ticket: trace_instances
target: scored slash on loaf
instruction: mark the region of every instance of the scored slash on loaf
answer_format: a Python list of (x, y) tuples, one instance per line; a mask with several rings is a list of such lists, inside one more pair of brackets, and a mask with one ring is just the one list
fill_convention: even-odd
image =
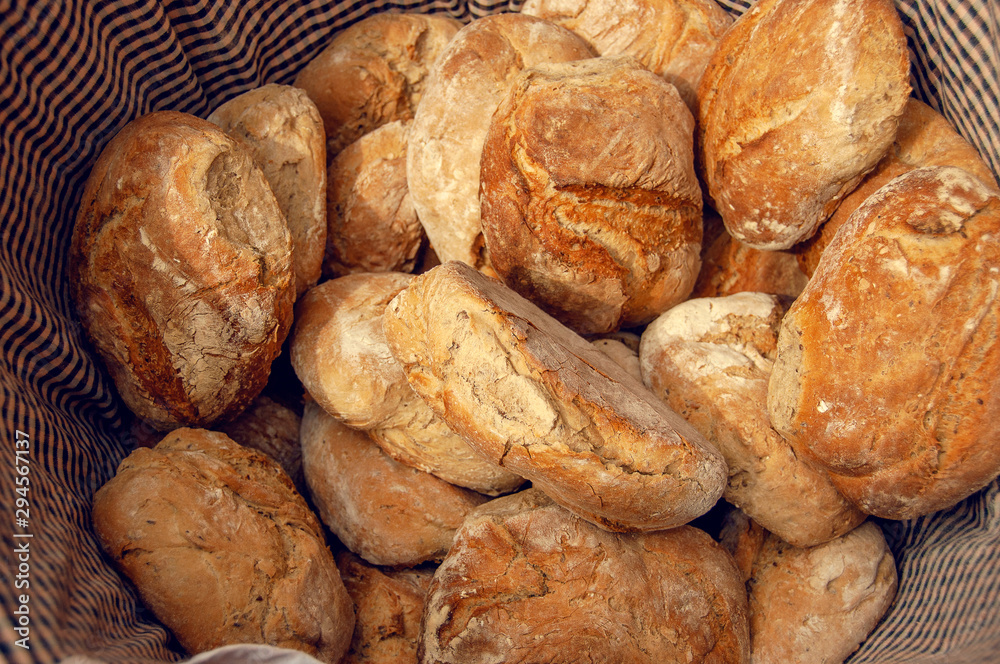
[(382, 325), (391, 350), (402, 365), (411, 385), (444, 420), (475, 449), (498, 464), (529, 479), (557, 502), (585, 519), (614, 531), (649, 531), (681, 525), (706, 512), (720, 498), (726, 479), (726, 464), (714, 447), (633, 377), (582, 338), (501, 283), (462, 263), (448, 262), (416, 278), (387, 306)]

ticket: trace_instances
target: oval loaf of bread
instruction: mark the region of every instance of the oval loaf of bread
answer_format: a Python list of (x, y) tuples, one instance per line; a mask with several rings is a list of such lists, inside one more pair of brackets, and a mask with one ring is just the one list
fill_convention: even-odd
[(701, 164), (709, 195), (733, 237), (758, 249), (783, 250), (811, 236), (864, 175), (876, 165), (893, 141), (909, 92), (909, 58), (902, 24), (892, 0), (761, 0), (735, 22), (722, 39), (699, 85), (699, 145)]
[(387, 307), (383, 322), (387, 341), (413, 387), (439, 415), (476, 450), (503, 467), (529, 479), (561, 505), (592, 522), (614, 531), (648, 531), (678, 526), (708, 511), (720, 497), (725, 483), (726, 465), (718, 451), (658, 398), (594, 346), (498, 281), (454, 260), (415, 278)]
[(772, 423), (800, 454), (810, 455), (828, 469), (839, 491), (866, 512), (884, 518), (908, 519), (946, 508), (983, 487), (1000, 473), (1000, 306), (1000, 195), (960, 168), (939, 167), (910, 170), (871, 196), (839, 231), (824, 253), (811, 280), (783, 320), (768, 391), (768, 407)]
[(284, 217), (265, 178), (247, 149), (210, 122), (180, 112), (155, 112), (134, 120), (108, 143), (94, 167), (84, 191), (70, 250), (70, 287), (83, 325), (114, 379), (120, 395), (131, 410), (160, 430), (184, 426), (204, 426), (236, 416), (262, 391), (290, 326), (295, 295), (291, 237)]

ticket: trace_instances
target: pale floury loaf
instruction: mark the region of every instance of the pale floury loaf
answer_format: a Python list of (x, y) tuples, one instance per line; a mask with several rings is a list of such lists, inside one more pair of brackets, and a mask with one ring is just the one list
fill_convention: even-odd
[(909, 58), (902, 24), (892, 0), (762, 0), (740, 17), (722, 38), (699, 85), (699, 156), (710, 198), (733, 238), (759, 249), (786, 249), (810, 236), (890, 147), (909, 94)]
[(186, 426), (204, 426), (236, 416), (262, 391), (291, 324), (295, 287), (292, 265), (292, 243), (287, 224), (267, 181), (248, 150), (212, 123), (184, 113), (161, 111), (136, 118), (107, 144), (86, 182), (69, 253), (69, 286), (82, 322), (96, 350), (109, 369), (121, 397), (131, 410), (160, 431)]
[(327, 46), (297, 74), (293, 85), (304, 90), (317, 105), (324, 122), (330, 159), (365, 134), (389, 122), (411, 120), (428, 84), (428, 73), (444, 48), (462, 26), (458, 20), (439, 14), (396, 13), (386, 12), (368, 17), (339, 32)]
[(494, 271), (512, 288), (581, 334), (603, 333), (642, 325), (689, 295), (699, 270), (702, 229), (702, 195), (694, 169), (693, 139), (694, 119), (673, 87), (626, 55), (538, 65), (515, 76), (491, 121), (482, 150), (480, 191), (482, 232)]
[(821, 258), (809, 283), (783, 320), (768, 391), (768, 408), (773, 425), (799, 453), (820, 461), (844, 495), (867, 513), (887, 518), (908, 519), (949, 507), (983, 487), (1000, 473), (1000, 390), (996, 389), (1000, 372), (1000, 312), (997, 305), (1000, 282), (1000, 195), (966, 171), (952, 167), (916, 168), (892, 181), (870, 197), (840, 229)]
[(866, 517), (839, 493), (824, 470), (797, 455), (789, 445), (770, 425), (767, 413), (768, 380), (776, 354), (779, 325), (790, 301), (766, 293), (742, 293), (722, 298), (691, 299), (658, 317), (643, 333), (640, 348), (640, 364), (645, 383), (718, 448), (728, 462), (729, 478), (723, 497), (783, 539), (798, 546), (812, 546), (847, 533)]
[(382, 329), (382, 316), (388, 302), (411, 282), (412, 275), (393, 272), (358, 273), (327, 281), (310, 290), (297, 305), (295, 326), (290, 345), (291, 361), (297, 375), (312, 398), (329, 413), (351, 427), (368, 431), (385, 452), (398, 461), (431, 473), (451, 483), (492, 495), (508, 492), (521, 485), (524, 480), (474, 451), (463, 437), (453, 432), (411, 388), (402, 369), (390, 351)]
[(843, 536), (813, 547), (796, 547), (757, 527), (742, 513), (737, 510), (726, 517), (721, 539), (736, 559), (746, 565), (750, 613), (751, 659), (755, 664), (841, 664), (853, 653), (880, 621), (895, 597), (898, 581), (895, 562), (880, 527), (870, 520)]
[(387, 307), (383, 322), (387, 341), (413, 387), (439, 415), (477, 451), (507, 469), (528, 478), (561, 505), (595, 524), (618, 531), (649, 531), (681, 525), (706, 512), (717, 502), (725, 484), (726, 464), (716, 449), (657, 397), (593, 345), (502, 284), (463, 263), (451, 261), (415, 278)]
[(462, 29), (448, 45), (433, 68), (423, 96), (416, 111), (407, 152), (407, 177), (411, 198), (432, 245), (442, 261), (459, 260), (479, 268), (489, 265), (481, 233), (479, 197), (480, 156), (491, 117), (513, 77), (521, 70), (543, 62), (562, 62), (592, 57), (594, 53), (580, 37), (565, 29), (542, 19), (520, 14), (498, 14), (473, 21)]
[(568, 0), (526, 0), (521, 12), (552, 21), (569, 29), (583, 37), (599, 55), (632, 55), (644, 66), (675, 87), (692, 112), (696, 112), (696, 92), (698, 84), (721, 36), (733, 21), (729, 13), (712, 0)]
[(354, 611), (319, 522), (284, 471), (266, 455), (240, 446), (223, 434), (200, 429), (181, 428), (169, 434), (153, 449), (139, 448), (119, 465), (116, 475), (94, 495), (93, 529), (106, 553), (134, 584), (144, 604), (168, 627), (187, 651), (193, 654), (231, 644), (260, 643), (303, 651), (328, 664), (336, 664), (348, 649), (355, 622)]
[(689, 525), (653, 533), (613, 534), (584, 521), (558, 506), (536, 488), (489, 502), (471, 514), (456, 535), (452, 549), (434, 574), (427, 596), (419, 650), (421, 662), (446, 664), (615, 662), (622, 664), (743, 664), (749, 661), (747, 598), (743, 581), (731, 556), (702, 531)]
[(208, 118), (230, 135), (246, 144), (263, 172), (287, 222), (292, 239), (292, 262), (297, 296), (319, 281), (326, 237), (326, 143), (322, 120), (315, 105), (302, 90), (289, 86), (270, 84), (243, 93), (216, 108)]

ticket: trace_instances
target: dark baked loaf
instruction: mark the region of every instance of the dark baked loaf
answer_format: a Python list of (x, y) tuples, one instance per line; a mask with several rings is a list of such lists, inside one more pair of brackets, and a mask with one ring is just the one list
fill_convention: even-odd
[(616, 535), (590, 525), (560, 507), (535, 488), (495, 500), (471, 514), (457, 534), (452, 549), (434, 574), (425, 605), (419, 654), (422, 664), (550, 663), (611, 662), (622, 664), (740, 663), (749, 661), (747, 598), (743, 581), (732, 557), (701, 530), (688, 526), (647, 534)]
[(482, 231), (494, 270), (509, 286), (576, 331), (587, 334), (603, 333), (643, 324), (689, 295), (700, 267), (702, 196), (693, 165), (693, 118), (674, 88), (627, 55), (539, 65), (516, 76), (493, 116), (482, 151), (480, 191)]
[(909, 58), (902, 24), (892, 0), (761, 0), (738, 19), (723, 37), (699, 84), (699, 147), (701, 166), (710, 197), (732, 237), (759, 249), (784, 250), (809, 237), (891, 146), (909, 92)]
[(810, 455), (828, 469), (839, 491), (866, 512), (886, 518), (908, 519), (949, 507), (983, 487), (1000, 473), (1000, 388), (1000, 311), (997, 306), (1000, 275), (1000, 195), (964, 170), (952, 167), (914, 169), (892, 181), (869, 198), (842, 227), (824, 253), (811, 280), (783, 320), (768, 390), (768, 407), (772, 423), (801, 455)]
[(237, 415), (258, 395), (267, 382), (272, 364), (290, 327), (295, 296), (290, 231), (267, 182), (247, 149), (209, 122), (183, 113), (163, 111), (142, 116), (129, 124), (108, 143), (94, 167), (84, 191), (70, 250), (70, 287), (83, 325), (114, 379), (122, 399), (137, 414), (162, 431), (179, 426), (205, 426)]
[(354, 625), (353, 609), (318, 521), (280, 467), (263, 454), (244, 448), (220, 433), (194, 429), (178, 429), (167, 436), (153, 449), (139, 448), (122, 462), (115, 477), (95, 493), (93, 511), (94, 530), (106, 552), (136, 587), (144, 603), (191, 654), (230, 644), (262, 643), (304, 651), (327, 663), (336, 664), (349, 646)]

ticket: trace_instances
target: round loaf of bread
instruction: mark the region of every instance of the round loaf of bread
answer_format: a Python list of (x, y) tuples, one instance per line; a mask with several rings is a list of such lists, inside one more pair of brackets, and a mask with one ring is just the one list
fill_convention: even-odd
[[(759, 250), (735, 240), (725, 229), (720, 218), (709, 210), (705, 217), (701, 268), (691, 294), (691, 298), (724, 297), (742, 292), (758, 292), (797, 297), (809, 279), (800, 266), (799, 256), (793, 252)], [(712, 224), (718, 224), (717, 232), (710, 235), (708, 227)]]
[(898, 584), (895, 563), (881, 530), (874, 522), (868, 521), (843, 536), (817, 546), (801, 548), (792, 546), (770, 532), (759, 542), (757, 551), (748, 554), (753, 558), (748, 584), (750, 612), (751, 658), (754, 664), (813, 664), (817, 662), (842, 663), (851, 654), (877, 625), (894, 599)]
[(529, 479), (561, 505), (595, 524), (616, 531), (651, 531), (681, 525), (708, 511), (722, 495), (727, 467), (716, 449), (644, 386), (595, 347), (498, 281), (454, 260), (415, 278), (387, 307), (383, 322), (387, 342), (413, 387), (442, 419), (477, 451), (507, 469)]
[(903, 27), (892, 0), (761, 0), (740, 17), (723, 37), (699, 85), (699, 145), (701, 168), (711, 198), (732, 237), (758, 249), (783, 250), (809, 237), (890, 147), (910, 91), (908, 53)]
[(351, 552), (342, 552), (336, 556), (337, 565), (348, 593), (355, 605), (356, 625), (350, 649), (340, 664), (415, 664), (424, 602), (434, 569), (428, 566), (397, 569), (381, 569), (366, 563)]
[(893, 144), (874, 170), (867, 174), (854, 191), (848, 195), (834, 213), (809, 240), (794, 248), (803, 273), (812, 276), (821, 255), (838, 230), (850, 216), (869, 196), (896, 177), (915, 168), (938, 166), (954, 166), (962, 168), (978, 178), (989, 187), (997, 189), (997, 179), (974, 147), (954, 129), (947, 119), (923, 102), (910, 98), (905, 106)]
[(462, 25), (458, 20), (440, 14), (394, 13), (386, 12), (367, 17), (338, 33), (326, 48), (303, 68), (295, 78), (294, 85), (304, 90), (318, 107), (325, 126), (328, 155), (331, 159), (347, 146), (365, 134), (388, 122), (411, 120), (426, 88), (429, 70)]
[(301, 460), (301, 447), (299, 440), (300, 415), (295, 411), (269, 397), (262, 394), (243, 412), (231, 421), (218, 425), (217, 430), (241, 445), (264, 453), (274, 460), (284, 469), (300, 492), (305, 490), (305, 486)]
[(408, 285), (413, 277), (407, 274), (388, 272), (384, 273), (359, 273), (324, 282), (309, 291), (297, 304), (295, 324), (290, 343), (290, 357), (294, 370), (308, 393), (322, 408), (349, 426), (364, 430), (379, 427), (392, 418), (401, 406), (415, 397), (384, 340), (381, 320), (385, 307), (394, 296)]
[(602, 333), (643, 324), (689, 295), (700, 267), (702, 195), (694, 170), (693, 143), (694, 119), (675, 89), (627, 55), (540, 65), (518, 74), (493, 116), (482, 151), (480, 189), (483, 233), (494, 271), (515, 290), (579, 333)]
[(593, 52), (579, 36), (545, 20), (521, 14), (496, 14), (475, 20), (460, 30), (433, 67), (425, 93), (416, 111), (407, 152), (407, 177), (411, 198), (432, 245), (442, 261), (459, 260), (479, 268), (489, 265), (481, 233), (479, 194), (480, 159), (491, 116), (506, 92), (511, 79), (521, 70), (543, 62), (561, 62), (593, 57)]
[(692, 112), (696, 112), (696, 92), (698, 84), (721, 36), (732, 23), (732, 17), (713, 0), (638, 0), (630, 2), (615, 0), (526, 0), (522, 8), (523, 13), (546, 19), (569, 29), (584, 38), (599, 55), (631, 55), (650, 71), (660, 76), (675, 87)]
[(292, 267), (292, 246), (287, 224), (265, 178), (249, 151), (210, 122), (182, 113), (163, 111), (145, 115), (128, 124), (104, 148), (85, 186), (70, 249), (70, 289), (84, 327), (128, 407), (158, 429), (206, 425), (236, 416), (261, 392), (290, 327), (295, 294)]
[(105, 551), (135, 586), (144, 604), (166, 625), (190, 654), (231, 644), (260, 643), (303, 651), (329, 664), (336, 664), (348, 649), (354, 626), (354, 609), (326, 543), (321, 525), (280, 467), (265, 455), (240, 446), (221, 433), (192, 429), (178, 429), (164, 438), (154, 449), (138, 448), (121, 463), (115, 477), (94, 494), (93, 529)]
[(343, 149), (331, 162), (328, 173), (327, 206), (328, 232), (324, 273), (333, 277), (359, 272), (413, 272), (425, 234), (411, 202), (406, 181), (406, 155), (409, 125), (394, 121), (373, 130)]
[(614, 662), (624, 664), (748, 663), (749, 657), (746, 590), (731, 556), (702, 531), (688, 526), (653, 533), (618, 535), (599, 529), (567, 512), (535, 488), (495, 500), (472, 513), (458, 532), (452, 549), (435, 573), (426, 600), (419, 653), (421, 662), (446, 664)]
[(427, 473), (396, 462), (384, 453), (365, 432), (349, 428), (328, 414), (314, 402), (306, 403), (301, 429), (304, 470), (310, 494), (323, 521), (346, 547), (372, 564), (391, 566), (413, 566), (426, 561), (442, 559), (450, 546), (456, 530), (470, 511), (488, 499), (483, 495), (454, 486)]
[(310, 290), (300, 301), (296, 310), (297, 319), (290, 346), (292, 364), (310, 396), (328, 412), (349, 426), (368, 431), (383, 450), (396, 460), (432, 474), (451, 483), (491, 495), (510, 492), (525, 482), (523, 478), (502, 468), (473, 450), (464, 438), (451, 430), (411, 388), (401, 367), (393, 356), (386, 342), (382, 327), (383, 313), (388, 302), (411, 281), (411, 274), (387, 273), (358, 273), (325, 282)]
[(949, 507), (987, 484), (1000, 473), (1000, 384), (1000, 311), (996, 305), (1000, 283), (1000, 196), (966, 171), (952, 167), (915, 169), (893, 180), (869, 198), (842, 227), (824, 253), (812, 279), (784, 318), (768, 392), (768, 407), (772, 423), (801, 455), (811, 455), (827, 468), (839, 490), (865, 512), (886, 518), (907, 519)]
[(866, 517), (837, 491), (826, 472), (797, 457), (791, 447), (769, 424), (767, 412), (767, 385), (776, 352), (779, 324), (789, 304), (783, 299), (763, 293), (741, 293), (726, 297), (690, 299), (660, 316), (644, 330), (640, 347), (640, 364), (645, 383), (719, 449), (729, 467), (729, 479), (723, 497), (780, 537), (798, 546), (811, 546), (837, 537), (856, 527)]
[(316, 106), (302, 90), (289, 86), (269, 84), (241, 94), (218, 107), (208, 118), (231, 136), (240, 140), (247, 146), (261, 168), (287, 222), (292, 239), (293, 270), (297, 296), (319, 281), (326, 237), (326, 147), (323, 123)]

